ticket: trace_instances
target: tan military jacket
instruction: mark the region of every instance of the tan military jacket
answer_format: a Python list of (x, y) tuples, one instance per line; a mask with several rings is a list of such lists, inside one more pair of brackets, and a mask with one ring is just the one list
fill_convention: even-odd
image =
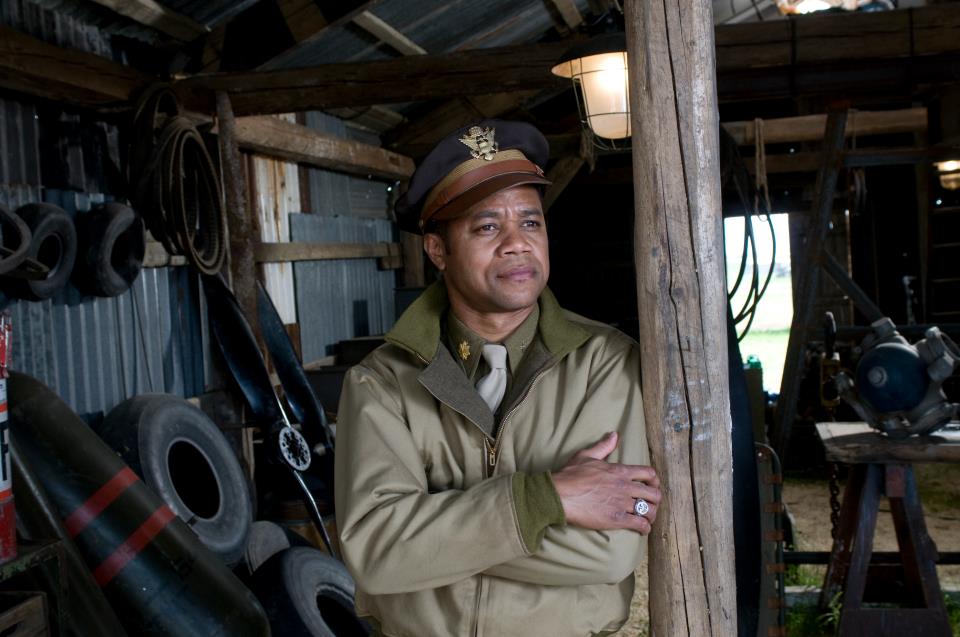
[(610, 461), (649, 465), (639, 381), (639, 355), (636, 343), (616, 330), (562, 310), (548, 289), (540, 297), (539, 334), (524, 357), (523, 372), (513, 382), (518, 386), (497, 430), (491, 413), (442, 342), (441, 327), (447, 304), (446, 291), (439, 283), (428, 289), (402, 316), (384, 344), (347, 374), (338, 415), (336, 470), (337, 518), (343, 557), (357, 584), (357, 609), (391, 637), (469, 636), (486, 637), (577, 636), (611, 634), (627, 619), (634, 586), (634, 571), (646, 549), (646, 539), (633, 531), (595, 531), (563, 525), (562, 507), (547, 472), (561, 468), (575, 452), (598, 441), (608, 431), (618, 431), (621, 441)]

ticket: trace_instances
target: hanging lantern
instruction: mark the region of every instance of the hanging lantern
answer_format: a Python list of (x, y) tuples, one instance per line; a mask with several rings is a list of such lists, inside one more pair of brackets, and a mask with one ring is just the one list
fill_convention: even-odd
[(631, 134), (625, 33), (617, 32), (597, 36), (568, 50), (551, 70), (553, 74), (572, 80), (582, 123), (598, 147), (609, 150), (629, 148)]
[(938, 170), (940, 183), (943, 188), (949, 190), (960, 190), (960, 160), (948, 160), (935, 163)]

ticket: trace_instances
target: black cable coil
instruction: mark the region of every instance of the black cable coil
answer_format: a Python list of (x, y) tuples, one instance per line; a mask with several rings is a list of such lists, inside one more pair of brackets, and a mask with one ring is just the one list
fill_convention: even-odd
[(181, 254), (202, 274), (218, 273), (224, 264), (226, 252), (225, 218), (217, 169), (207, 150), (200, 133), (191, 120), (183, 115), (177, 98), (169, 88), (161, 85), (148, 91), (139, 102), (134, 116), (130, 182), (132, 187), (131, 199), (142, 215), (150, 232), (172, 254)]

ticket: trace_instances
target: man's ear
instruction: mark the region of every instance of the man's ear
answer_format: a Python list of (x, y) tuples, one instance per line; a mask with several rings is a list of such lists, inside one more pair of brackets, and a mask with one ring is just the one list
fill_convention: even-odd
[(445, 258), (446, 254), (446, 249), (442, 237), (436, 233), (428, 233), (424, 235), (423, 244), (424, 250), (436, 268), (441, 272), (445, 270), (446, 264)]

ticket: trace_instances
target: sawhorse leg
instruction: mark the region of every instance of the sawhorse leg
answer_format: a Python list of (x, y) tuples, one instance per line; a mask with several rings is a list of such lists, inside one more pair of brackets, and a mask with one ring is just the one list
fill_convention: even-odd
[[(935, 637), (950, 637), (950, 629), (935, 568), (936, 551), (926, 529), (912, 468), (909, 464), (859, 464), (853, 466), (845, 490), (838, 530), (820, 599), (822, 608), (828, 606), (838, 591), (843, 591), (840, 625), (840, 635), (876, 636), (914, 634)], [(894, 608), (864, 607), (863, 600), (872, 550), (880, 495), (885, 493), (889, 500), (900, 551), (906, 590), (913, 594), (903, 602), (908, 607)]]

